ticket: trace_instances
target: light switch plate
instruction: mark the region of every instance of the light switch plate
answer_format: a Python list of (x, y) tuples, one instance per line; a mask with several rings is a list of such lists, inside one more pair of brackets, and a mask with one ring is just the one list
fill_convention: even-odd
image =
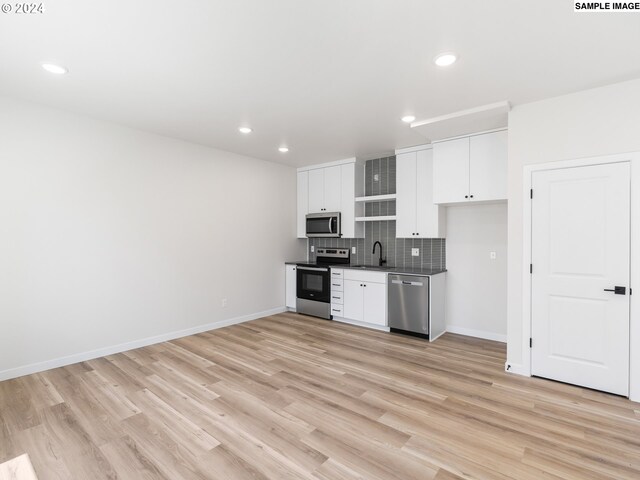
[(490, 254), (490, 258), (491, 260), (495, 260), (497, 257), (497, 253), (495, 251), (491, 251)]
[(311, 253), (314, 253), (314, 248), (316, 248), (312, 245), (310, 249)]
[(412, 248), (411, 250), (412, 256), (419, 256), (419, 248)]
[(379, 174), (374, 174), (374, 181), (379, 181)]
[(356, 253), (356, 248), (354, 245), (351, 250), (353, 251), (351, 253), (355, 255)]

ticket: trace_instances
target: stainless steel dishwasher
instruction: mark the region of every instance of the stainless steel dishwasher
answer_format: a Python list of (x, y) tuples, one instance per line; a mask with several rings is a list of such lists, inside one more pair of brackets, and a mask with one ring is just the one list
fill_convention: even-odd
[(446, 332), (445, 308), (445, 286), (446, 274), (444, 270), (427, 276), (420, 276), (405, 274), (388, 274), (388, 319), (390, 330), (396, 332), (419, 336), (428, 339), (432, 342)]

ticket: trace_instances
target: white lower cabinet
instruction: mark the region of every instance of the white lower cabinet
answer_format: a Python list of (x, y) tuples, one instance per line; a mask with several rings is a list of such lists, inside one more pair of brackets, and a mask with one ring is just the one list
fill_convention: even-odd
[[(363, 317), (364, 322), (381, 326), (387, 326), (387, 287), (386, 283), (381, 284), (368, 282), (364, 286)], [(386, 282), (386, 275), (384, 275), (385, 279)]]
[(294, 310), (296, 309), (297, 287), (297, 274), (296, 265), (286, 264), (286, 277), (285, 282), (286, 286), (285, 291), (285, 304), (287, 308)]
[(343, 304), (344, 292), (344, 283), (343, 278), (344, 274), (344, 270), (340, 269), (333, 269), (332, 267), (331, 272), (330, 282), (331, 288), (331, 315), (337, 317), (344, 317), (344, 308)]
[(353, 320), (363, 321), (364, 305), (364, 291), (362, 281), (350, 280), (344, 281), (344, 297), (343, 301), (344, 317)]
[(346, 269), (344, 272), (343, 293), (343, 317), (346, 319), (383, 327), (387, 327), (387, 287), (386, 283), (387, 275), (382, 273), (368, 271), (364, 272), (355, 270)]

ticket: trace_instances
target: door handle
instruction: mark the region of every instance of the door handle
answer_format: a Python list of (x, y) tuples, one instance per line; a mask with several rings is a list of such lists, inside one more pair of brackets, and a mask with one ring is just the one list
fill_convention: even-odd
[(605, 289), (603, 290), (609, 292), (613, 292), (617, 295), (626, 295), (626, 287), (622, 286), (615, 286), (614, 289)]

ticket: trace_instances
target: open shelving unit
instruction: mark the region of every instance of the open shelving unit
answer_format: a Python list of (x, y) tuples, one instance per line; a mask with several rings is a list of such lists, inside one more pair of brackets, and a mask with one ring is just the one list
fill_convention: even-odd
[(356, 221), (359, 222), (364, 222), (383, 221), (393, 221), (397, 220), (395, 215), (391, 215), (389, 216), (374, 216), (356, 217)]
[(374, 202), (387, 201), (396, 200), (397, 196), (396, 194), (387, 194), (383, 195), (379, 195), (367, 196), (358, 197), (354, 200), (357, 202), (363, 202), (365, 203), (370, 202)]

